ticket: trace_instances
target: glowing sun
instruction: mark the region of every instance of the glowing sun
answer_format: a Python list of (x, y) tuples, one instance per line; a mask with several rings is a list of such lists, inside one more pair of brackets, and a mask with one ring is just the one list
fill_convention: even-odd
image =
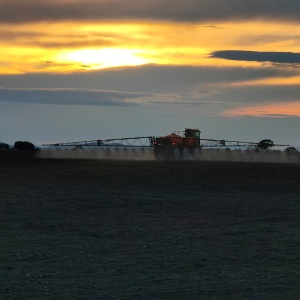
[(61, 54), (59, 55), (58, 60), (61, 62), (75, 64), (80, 64), (83, 68), (96, 69), (110, 68), (114, 67), (123, 66), (135, 66), (149, 63), (150, 61), (140, 56), (141, 51), (137, 50), (119, 49), (101, 49), (97, 50), (91, 49), (86, 49), (84, 50), (79, 50)]

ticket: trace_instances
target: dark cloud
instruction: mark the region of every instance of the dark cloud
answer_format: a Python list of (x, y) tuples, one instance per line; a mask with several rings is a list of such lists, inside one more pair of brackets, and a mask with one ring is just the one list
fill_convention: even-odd
[(289, 102), (295, 102), (299, 103), (300, 99), (300, 85), (291, 85), (287, 86), (275, 85), (263, 85), (259, 86), (225, 86), (219, 89), (219, 93), (213, 98), (217, 101), (223, 101), (224, 103), (231, 104), (234, 106), (242, 104), (245, 105), (265, 105), (269, 104)]
[(297, 22), (299, 21), (300, 4), (299, 0), (255, 0), (251, 1), (239, 0), (153, 0), (100, 0), (96, 1), (88, 0), (45, 0), (41, 1), (31, 0), (0, 0), (0, 9), (1, 13), (0, 22), (5, 23), (13, 23), (43, 21), (88, 20), (98, 21), (105, 20), (127, 20), (131, 19), (146, 20), (181, 21), (185, 22), (200, 21), (214, 21), (234, 19), (240, 20), (249, 19), (278, 19)]
[(0, 98), (3, 102), (32, 103), (76, 106), (83, 105), (120, 107), (138, 105), (152, 108), (158, 105), (182, 107), (205, 106), (201, 113), (205, 115), (208, 108), (217, 112), (242, 105), (255, 105), (285, 102), (300, 102), (300, 85), (232, 85), (231, 83), (271, 78), (295, 76), (297, 72), (289, 70), (279, 70), (271, 68), (220, 68), (198, 67), (177, 67), (148, 65), (147, 66), (89, 72), (81, 72), (70, 74), (39, 74), (5, 75), (0, 76), (1, 87), (0, 92)]
[(269, 62), (283, 64), (300, 64), (300, 53), (284, 52), (264, 52), (252, 51), (230, 50), (224, 50), (222, 51), (218, 51), (212, 52), (210, 56), (214, 58), (221, 58), (229, 60), (250, 61), (265, 62)]
[[(209, 91), (197, 91), (193, 93), (182, 94), (162, 93), (133, 93), (118, 91), (113, 91), (89, 89), (62, 89), (28, 88), (0, 88), (0, 102), (12, 103), (35, 104), (58, 105), (107, 106), (135, 106), (143, 104), (168, 105), (180, 105), (189, 106), (194, 105), (213, 104), (210, 102), (206, 101), (200, 102), (201, 94), (208, 95)], [(186, 100), (184, 96), (190, 99), (197, 98), (198, 100)], [(200, 95), (200, 97), (196, 97), (196, 95)]]
[(150, 94), (132, 93), (113, 91), (78, 89), (56, 89), (26, 88), (23, 89), (19, 88), (0, 88), (0, 101), (3, 102), (26, 103), (37, 104), (60, 105), (82, 105), (105, 106), (127, 106), (138, 105), (137, 99), (151, 96)]
[(300, 118), (300, 116), (296, 115), (292, 115), (280, 114), (264, 114), (260, 116), (267, 117), (273, 117), (277, 118), (275, 117), (282, 118)]
[(113, 90), (142, 93), (185, 93), (200, 90), (207, 90), (211, 93), (211, 85), (220, 84), (224, 85), (228, 83), (278, 77), (285, 77), (294, 76), (298, 74), (295, 70), (279, 70), (272, 68), (252, 68), (224, 67), (220, 68), (214, 67), (167, 66), (153, 65), (132, 67), (84, 72), (78, 72), (67, 74), (46, 74), (42, 73), (32, 74), (10, 75), (0, 75), (0, 82), (2, 87), (11, 88), (67, 88), (80, 88), (108, 90)]

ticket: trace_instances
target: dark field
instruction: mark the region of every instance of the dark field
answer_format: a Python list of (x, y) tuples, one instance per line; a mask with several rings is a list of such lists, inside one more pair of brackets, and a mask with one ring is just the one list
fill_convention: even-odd
[(0, 299), (189, 299), (299, 299), (300, 291), (300, 164), (253, 163), (198, 161), (151, 161), (85, 160), (0, 157), (0, 225)]

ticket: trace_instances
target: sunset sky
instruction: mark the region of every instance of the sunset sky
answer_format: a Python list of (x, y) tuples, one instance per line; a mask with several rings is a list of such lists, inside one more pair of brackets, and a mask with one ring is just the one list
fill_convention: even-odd
[(28, 140), (35, 144), (152, 135), (163, 135), (189, 127), (201, 129), (203, 138), (256, 141), (268, 138), (277, 143), (287, 143), (293, 146), (300, 146), (300, 0), (138, 0), (0, 0), (0, 142), (13, 143), (17, 140)]

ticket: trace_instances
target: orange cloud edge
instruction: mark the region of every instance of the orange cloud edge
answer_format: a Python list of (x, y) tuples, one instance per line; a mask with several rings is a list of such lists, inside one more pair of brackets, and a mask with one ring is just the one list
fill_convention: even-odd
[(221, 116), (232, 117), (250, 116), (257, 117), (275, 117), (279, 118), (288, 117), (300, 117), (300, 101), (295, 102), (286, 102), (270, 104), (265, 105), (249, 106), (242, 107), (229, 110), (225, 111), (220, 114)]

